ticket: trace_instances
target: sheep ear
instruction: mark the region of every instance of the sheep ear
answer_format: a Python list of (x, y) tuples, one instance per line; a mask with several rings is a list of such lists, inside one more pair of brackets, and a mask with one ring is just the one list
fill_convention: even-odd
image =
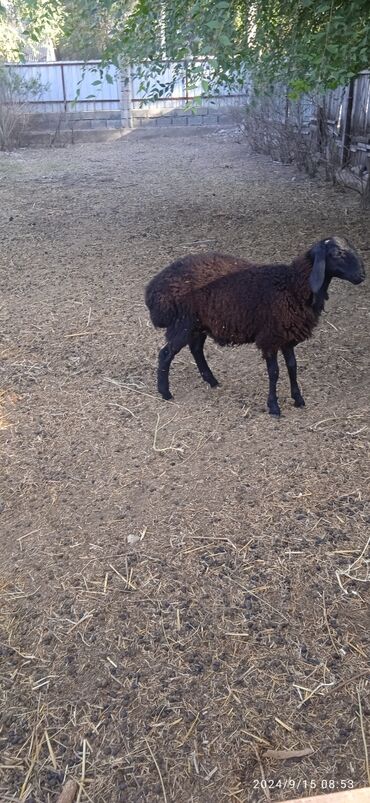
[(326, 243), (324, 242), (319, 243), (312, 249), (311, 254), (313, 257), (313, 264), (309, 280), (310, 288), (315, 296), (321, 288), (324, 282), (326, 265)]

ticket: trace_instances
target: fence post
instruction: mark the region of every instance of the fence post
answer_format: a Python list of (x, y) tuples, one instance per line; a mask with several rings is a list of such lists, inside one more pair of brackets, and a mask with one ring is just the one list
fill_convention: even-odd
[(287, 126), (289, 117), (290, 106), (289, 93), (288, 87), (286, 89), (285, 96), (285, 100), (284, 121), (284, 125)]
[(188, 103), (189, 97), (189, 89), (188, 70), (188, 62), (186, 59), (184, 63), (185, 65), (185, 92), (186, 104)]
[(350, 157), (351, 135), (352, 112), (353, 106), (355, 79), (351, 78), (348, 88), (347, 100), (344, 123), (343, 132), (342, 147), (341, 166), (342, 168), (346, 166)]
[(64, 69), (64, 65), (63, 63), (59, 66), (61, 66), (61, 77), (62, 83), (63, 97), (63, 101), (64, 111), (67, 112), (67, 100), (66, 91), (65, 78)]
[(123, 128), (133, 128), (132, 101), (131, 71), (130, 65), (121, 65), (120, 72), (121, 94), (120, 106), (121, 112), (121, 123)]

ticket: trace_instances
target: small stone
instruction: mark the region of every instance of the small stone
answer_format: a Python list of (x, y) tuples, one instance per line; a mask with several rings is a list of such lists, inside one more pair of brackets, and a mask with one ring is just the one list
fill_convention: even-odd
[(140, 539), (140, 536), (133, 534), (129, 534), (127, 537), (127, 541), (129, 544), (133, 544), (137, 543)]

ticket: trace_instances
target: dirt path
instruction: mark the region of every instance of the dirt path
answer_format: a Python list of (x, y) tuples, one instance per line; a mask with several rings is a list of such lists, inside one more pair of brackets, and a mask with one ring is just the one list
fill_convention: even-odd
[[(277, 422), (265, 413), (267, 386), (264, 367), (254, 347), (224, 351), (210, 343), (207, 356), (222, 388), (212, 392), (202, 382), (188, 354), (183, 351), (171, 371), (175, 403), (165, 405), (155, 392), (156, 354), (162, 338), (150, 328), (142, 294), (146, 281), (167, 262), (190, 250), (217, 249), (262, 260), (288, 259), (320, 237), (336, 233), (349, 236), (367, 259), (370, 245), (368, 221), (359, 217), (357, 196), (341, 195), (286, 168), (248, 154), (245, 143), (204, 131), (192, 135), (127, 137), (115, 144), (0, 155), (1, 383), (1, 532), (0, 685), (2, 690), (0, 740), (0, 799), (44, 803), (55, 800), (65, 777), (82, 781), (80, 801), (98, 803), (211, 803), (277, 800), (342, 784), (366, 785), (364, 742), (360, 719), (370, 712), (365, 676), (369, 650), (367, 565), (363, 553), (369, 533), (370, 285), (334, 284), (327, 311), (312, 341), (296, 349), (307, 409), (292, 408), (285, 371), (281, 370), (280, 397), (284, 417)], [(311, 755), (285, 761), (265, 755), (267, 749), (313, 749)], [(271, 787), (268, 792), (260, 787), (263, 774)]]

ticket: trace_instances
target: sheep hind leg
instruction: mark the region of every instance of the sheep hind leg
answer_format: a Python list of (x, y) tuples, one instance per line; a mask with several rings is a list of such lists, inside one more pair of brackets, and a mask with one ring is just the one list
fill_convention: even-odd
[(171, 400), (173, 397), (169, 388), (169, 372), (171, 364), (174, 358), (179, 351), (187, 345), (189, 341), (189, 327), (184, 321), (182, 324), (168, 329), (166, 333), (167, 339), (166, 345), (160, 350), (158, 359), (157, 382), (158, 391), (162, 396), (164, 400)]
[(300, 390), (297, 380), (297, 365), (293, 346), (287, 346), (282, 349), (289, 377), (291, 389), (291, 396), (294, 401), (295, 407), (301, 407), (305, 406), (305, 402)]
[(206, 360), (203, 349), (207, 335), (203, 332), (197, 332), (192, 334), (189, 343), (189, 347), (200, 374), (205, 382), (209, 384), (213, 388), (218, 386), (219, 384), (217, 380), (214, 376)]
[(277, 383), (279, 376), (279, 368), (277, 358), (277, 352), (271, 354), (266, 357), (266, 362), (269, 379), (269, 393), (267, 402), (269, 413), (274, 416), (279, 417), (280, 415), (280, 408), (278, 402), (276, 390)]

